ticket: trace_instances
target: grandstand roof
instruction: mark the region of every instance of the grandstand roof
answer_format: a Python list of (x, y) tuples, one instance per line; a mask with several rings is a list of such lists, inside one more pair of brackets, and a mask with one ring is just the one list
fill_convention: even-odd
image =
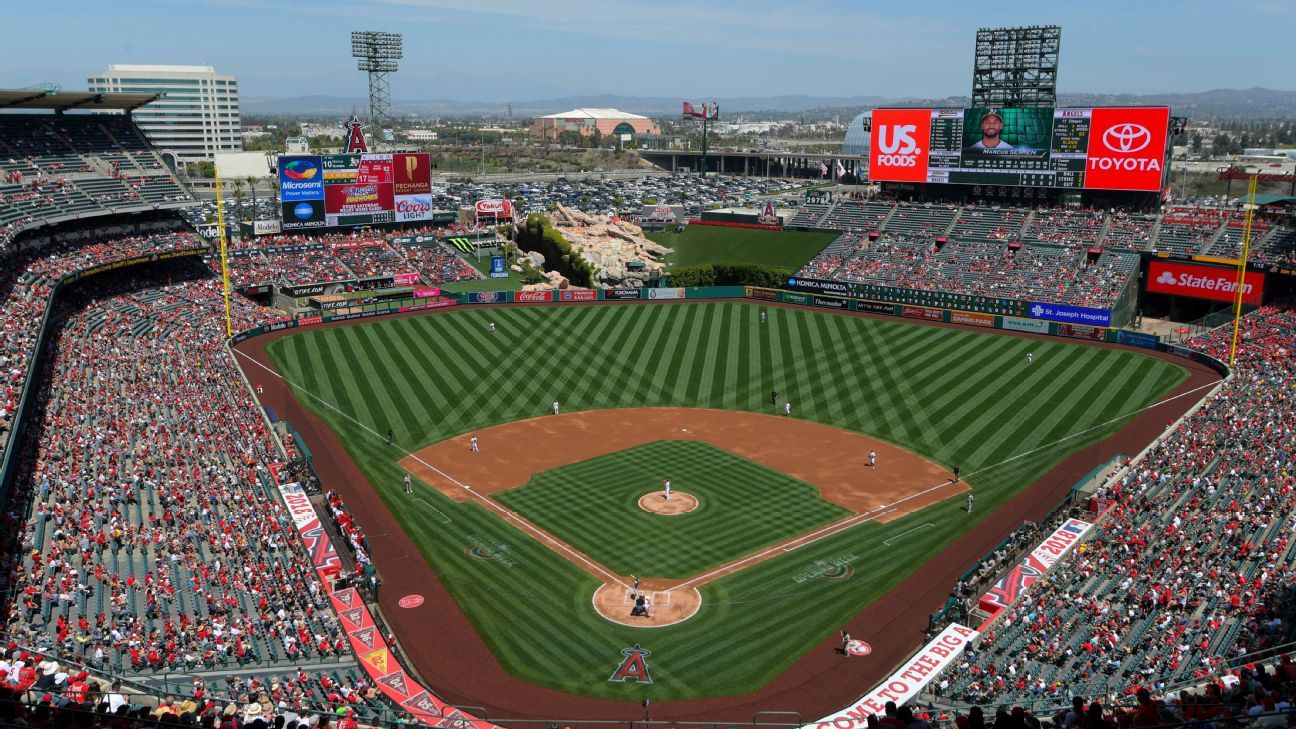
[(65, 111), (74, 109), (117, 110), (133, 110), (158, 99), (163, 94), (131, 93), (106, 93), (71, 91), (51, 91), (36, 89), (0, 89), (0, 111), (15, 109), (39, 109)]
[(609, 108), (579, 108), (566, 112), (548, 115), (540, 118), (551, 119), (580, 118), (603, 119), (650, 119), (648, 117)]

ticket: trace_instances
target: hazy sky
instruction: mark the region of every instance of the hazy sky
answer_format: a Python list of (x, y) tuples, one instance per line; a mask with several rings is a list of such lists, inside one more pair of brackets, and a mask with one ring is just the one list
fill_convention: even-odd
[(704, 0), (700, 1), (576, 0), (126, 0), (118, 3), (99, 0), (4, 0), (5, 48), (0, 54), (0, 87), (18, 87), (49, 81), (84, 90), (86, 74), (114, 63), (208, 64), (239, 77), (243, 97), (365, 94), (366, 82), (350, 57), (349, 34), (353, 29), (403, 32), (406, 56), (391, 83), (394, 98), (517, 101), (596, 93), (687, 98), (783, 95), (933, 97), (969, 93), (975, 30), (1002, 25), (1059, 24), (1063, 27), (1060, 92), (1150, 93), (1252, 87), (1293, 88), (1289, 51), (1296, 36), (1296, 1), (1102, 0), (983, 2), (828, 0)]

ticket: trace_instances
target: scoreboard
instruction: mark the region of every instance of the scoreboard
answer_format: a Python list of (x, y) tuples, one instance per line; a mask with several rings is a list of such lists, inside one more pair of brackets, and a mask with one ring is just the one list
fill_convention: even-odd
[(1168, 107), (1111, 107), (1103, 108), (1055, 108), (875, 109), (871, 127), (870, 178), (875, 181), (913, 182), (1117, 190), (1158, 191), (1161, 187), (1169, 120)]
[(347, 227), (411, 221), (431, 221), (433, 216), (429, 154), (357, 154), (280, 156), (278, 162), (282, 229), (286, 231), (331, 227)]

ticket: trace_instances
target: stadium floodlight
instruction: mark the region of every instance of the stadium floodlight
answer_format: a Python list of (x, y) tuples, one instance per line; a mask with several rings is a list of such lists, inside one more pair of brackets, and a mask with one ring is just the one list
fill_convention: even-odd
[(403, 56), (403, 38), (402, 34), (377, 31), (353, 31), (351, 35), (352, 56), (357, 59), (357, 69), (368, 73), (370, 126), (376, 131), (370, 139), (379, 140), (386, 138), (386, 133), (392, 129), (390, 94), (388, 74), (398, 70), (398, 62)]
[(1011, 28), (982, 28), (977, 31), (974, 61), (974, 72), (972, 92), (972, 107), (1023, 107), (1046, 108), (1055, 106), (1061, 30), (1060, 26), (1030, 26)]

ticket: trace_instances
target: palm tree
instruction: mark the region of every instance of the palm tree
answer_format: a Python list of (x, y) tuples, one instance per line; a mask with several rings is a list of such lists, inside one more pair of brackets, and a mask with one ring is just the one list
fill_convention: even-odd
[(235, 199), (238, 212), (237, 221), (242, 222), (244, 218), (242, 201), (244, 188), (245, 184), (243, 180), (235, 179), (233, 186)]
[(256, 193), (257, 187), (260, 181), (256, 176), (250, 175), (244, 179), (245, 180), (252, 193), (253, 205), (252, 218), (255, 222), (258, 214), (257, 209), (257, 197)]

